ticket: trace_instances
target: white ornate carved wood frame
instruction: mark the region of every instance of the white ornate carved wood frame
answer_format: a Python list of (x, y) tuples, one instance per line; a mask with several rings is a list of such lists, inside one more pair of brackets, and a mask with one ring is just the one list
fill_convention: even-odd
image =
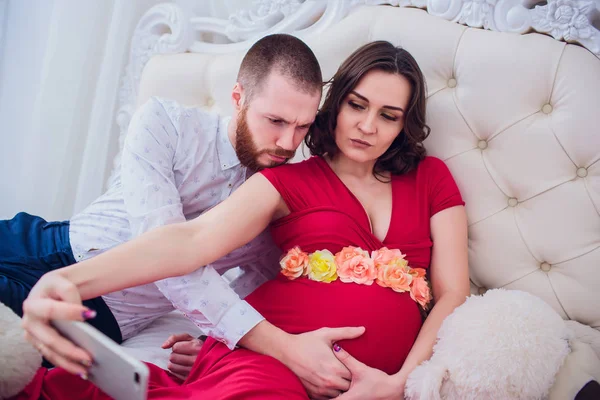
[[(425, 9), (428, 13), (467, 26), (498, 31), (520, 33), (537, 32), (547, 34), (558, 40), (583, 45), (600, 59), (600, 0), (395, 0), (391, 1), (379, 0), (254, 0), (248, 10), (239, 11), (226, 19), (199, 17), (173, 3), (165, 3), (154, 6), (140, 19), (132, 38), (129, 60), (120, 88), (117, 121), (120, 130), (119, 143), (120, 148), (136, 104), (137, 92), (142, 71), (147, 62), (153, 55), (182, 52), (225, 53), (247, 49), (256, 38), (273, 33), (291, 33), (301, 38), (313, 34), (318, 34), (345, 17), (359, 5), (379, 6), (414, 7)], [(214, 37), (226, 38), (230, 43), (220, 44), (199, 38)]]

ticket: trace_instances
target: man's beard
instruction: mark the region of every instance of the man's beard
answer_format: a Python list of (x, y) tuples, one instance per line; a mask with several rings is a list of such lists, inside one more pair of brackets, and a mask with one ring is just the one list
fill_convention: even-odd
[[(278, 147), (274, 149), (270, 149), (258, 150), (253, 140), (252, 135), (248, 126), (246, 117), (247, 111), (247, 107), (245, 107), (238, 113), (235, 146), (235, 150), (240, 163), (251, 171), (256, 172), (268, 167), (272, 167), (286, 163), (290, 159), (294, 157), (295, 152)], [(279, 157), (284, 157), (286, 160), (280, 163), (273, 161), (266, 165), (259, 163), (258, 158), (264, 154), (270, 154)]]

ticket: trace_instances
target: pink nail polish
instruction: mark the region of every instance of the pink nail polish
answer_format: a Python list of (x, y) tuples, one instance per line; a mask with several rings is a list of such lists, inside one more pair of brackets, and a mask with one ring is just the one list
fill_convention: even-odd
[(87, 310), (82, 312), (82, 317), (87, 320), (87, 319), (91, 319), (95, 318), (97, 314), (96, 311), (92, 310)]
[(333, 348), (335, 352), (339, 352), (341, 349), (341, 348), (337, 343), (333, 345)]

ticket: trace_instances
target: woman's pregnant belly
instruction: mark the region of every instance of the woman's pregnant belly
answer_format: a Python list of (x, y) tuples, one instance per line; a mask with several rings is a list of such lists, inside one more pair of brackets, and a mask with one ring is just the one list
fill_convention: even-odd
[(384, 288), (374, 283), (369, 286), (342, 282), (338, 280), (330, 283), (317, 282), (304, 278), (289, 280), (280, 274), (277, 278), (264, 284), (245, 299), (271, 323), (289, 333), (296, 334), (315, 330), (324, 327), (343, 327), (364, 326), (367, 330), (359, 338), (337, 342), (361, 362), (390, 374), (398, 372), (410, 350), (418, 334), (422, 321), (418, 307), (408, 293), (398, 293), (388, 288)]

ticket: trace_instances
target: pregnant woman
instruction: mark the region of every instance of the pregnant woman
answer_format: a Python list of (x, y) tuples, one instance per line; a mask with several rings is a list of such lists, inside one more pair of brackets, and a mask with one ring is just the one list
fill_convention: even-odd
[[(368, 398), (402, 398), (406, 377), (421, 362), (430, 357), (440, 323), (468, 296), (467, 233), (463, 199), (446, 165), (437, 158), (427, 157), (422, 143), (430, 131), (425, 122), (425, 79), (411, 54), (386, 42), (373, 42), (358, 49), (342, 64), (332, 80), (325, 102), (305, 140), (313, 156), (304, 162), (263, 170), (254, 175), (224, 202), (192, 221), (159, 228), (89, 261), (55, 271), (89, 297), (169, 277), (186, 274), (221, 257), (251, 240), (270, 224), (272, 236), (284, 253), (281, 274), (247, 297), (247, 301), (271, 323), (291, 335), (328, 327), (362, 326), (366, 329), (360, 337), (332, 345), (335, 353), (364, 364), (361, 374), (352, 377), (350, 392), (362, 390)], [(152, 365), (149, 398), (272, 399), (308, 399), (301, 382), (284, 364), (273, 358), (241, 348), (231, 351), (222, 343), (209, 339), (204, 345), (188, 378), (183, 382)], [(38, 391), (29, 396), (36, 398), (107, 398), (100, 390), (59, 368), (39, 378)], [(42, 323), (45, 316), (29, 311), (31, 323)], [(52, 287), (52, 278), (43, 277), (36, 287)], [(425, 309), (430, 311), (425, 323), (422, 316)]]

